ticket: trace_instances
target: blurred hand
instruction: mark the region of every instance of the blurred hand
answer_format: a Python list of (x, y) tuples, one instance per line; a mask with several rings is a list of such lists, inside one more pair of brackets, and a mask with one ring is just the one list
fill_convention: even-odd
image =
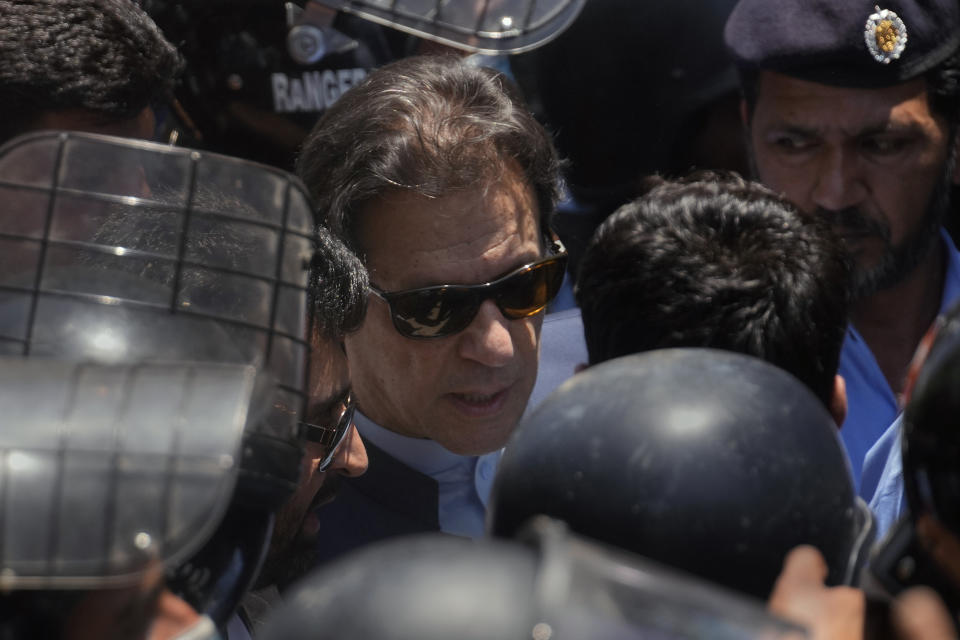
[[(863, 591), (850, 587), (828, 587), (823, 584), (829, 570), (822, 555), (812, 546), (799, 546), (790, 552), (768, 602), (768, 609), (778, 616), (806, 627), (814, 640), (843, 640), (864, 638), (864, 626), (866, 610), (866, 600)], [(957, 640), (957, 635), (948, 610), (935, 591), (925, 587), (918, 587), (902, 592), (891, 604), (889, 624), (892, 637), (902, 640)]]
[(850, 587), (826, 587), (824, 581), (828, 573), (828, 567), (822, 555), (813, 547), (804, 545), (793, 549), (786, 557), (783, 570), (778, 578), (768, 602), (768, 609), (778, 616), (806, 627), (814, 640), (859, 640), (863, 638), (864, 621), (866, 601), (863, 591)]
[(948, 640), (957, 638), (956, 632), (947, 609), (935, 591), (927, 587), (915, 587), (904, 592), (894, 600), (891, 610), (891, 620), (896, 637), (900, 640)]

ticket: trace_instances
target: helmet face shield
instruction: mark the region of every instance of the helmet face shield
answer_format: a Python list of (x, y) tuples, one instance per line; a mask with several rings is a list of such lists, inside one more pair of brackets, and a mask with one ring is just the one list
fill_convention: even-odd
[(679, 638), (790, 638), (805, 635), (804, 630), (766, 612), (761, 602), (730, 591), (636, 555), (611, 547), (601, 545), (569, 533), (564, 524), (541, 515), (533, 519), (519, 535), (519, 539), (539, 547), (541, 566), (537, 579), (537, 595), (542, 618), (549, 621), (555, 638), (592, 638), (596, 640), (616, 640), (635, 637)]
[(255, 390), (256, 369), (247, 365), (182, 364), (101, 365), (6, 357), (0, 359), (0, 411), (5, 419), (0, 434), (0, 491), (4, 497), (0, 510), (3, 545), (0, 551), (0, 586), (4, 591), (28, 589), (88, 589), (130, 585), (153, 563), (178, 564), (196, 552), (216, 528), (229, 503), (236, 482), (243, 431)]
[(378, 23), (391, 26), (416, 36), (473, 52), (493, 54), (517, 53), (529, 50), (541, 45), (558, 35), (569, 26), (583, 7), (586, 0), (316, 0), (333, 9), (349, 12)]
[(0, 354), (40, 356), (104, 362), (201, 361), (252, 364), (271, 373), (275, 380), (275, 402), (255, 429), (277, 439), (293, 441), (305, 396), (308, 323), (306, 292), (310, 256), (313, 250), (311, 209), (302, 187), (289, 174), (237, 159), (137, 141), (84, 134), (43, 132), (15, 139), (0, 150), (0, 330)]
[(735, 594), (644, 559), (570, 534), (562, 523), (542, 517), (529, 522), (519, 541), (471, 540), (436, 533), (396, 538), (364, 547), (310, 574), (284, 595), (284, 604), (271, 612), (257, 637), (266, 640), (305, 640), (319, 637), (355, 640), (374, 638), (433, 640), (504, 640), (522, 638), (561, 640), (621, 640), (629, 638), (689, 639), (694, 638), (758, 638), (769, 639), (806, 637), (805, 631), (766, 612), (762, 602)]

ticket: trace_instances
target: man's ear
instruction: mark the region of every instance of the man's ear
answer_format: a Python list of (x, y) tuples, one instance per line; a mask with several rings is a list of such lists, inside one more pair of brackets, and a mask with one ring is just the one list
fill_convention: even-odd
[(835, 375), (833, 393), (830, 402), (829, 410), (837, 425), (838, 429), (841, 428), (846, 417), (848, 408), (845, 380), (840, 374)]

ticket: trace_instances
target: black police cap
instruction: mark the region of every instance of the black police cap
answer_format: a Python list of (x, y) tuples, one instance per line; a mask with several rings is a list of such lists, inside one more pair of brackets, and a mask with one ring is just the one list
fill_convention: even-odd
[(955, 0), (885, 0), (878, 6), (871, 0), (740, 0), (726, 23), (725, 40), (732, 55), (740, 68), (773, 71), (827, 85), (870, 88), (895, 85), (916, 78), (945, 60), (960, 47), (960, 4)]

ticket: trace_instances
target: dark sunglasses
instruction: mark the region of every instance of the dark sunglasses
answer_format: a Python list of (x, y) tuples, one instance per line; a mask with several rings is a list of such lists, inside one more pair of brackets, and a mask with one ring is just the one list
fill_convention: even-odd
[(324, 446), (326, 453), (318, 468), (319, 471), (325, 471), (329, 468), (350, 428), (355, 414), (356, 406), (352, 393), (348, 392), (339, 404), (343, 407), (334, 425), (319, 425), (301, 421), (298, 426), (298, 434), (301, 440), (318, 443)]
[(488, 299), (493, 300), (503, 315), (509, 319), (519, 319), (531, 316), (543, 310), (558, 293), (563, 281), (567, 260), (567, 253), (562, 243), (554, 235), (549, 249), (550, 257), (520, 267), (493, 281), (475, 285), (441, 285), (391, 292), (383, 291), (371, 283), (369, 290), (388, 304), (393, 324), (399, 333), (410, 338), (438, 338), (452, 335), (465, 329), (473, 321), (482, 303)]

